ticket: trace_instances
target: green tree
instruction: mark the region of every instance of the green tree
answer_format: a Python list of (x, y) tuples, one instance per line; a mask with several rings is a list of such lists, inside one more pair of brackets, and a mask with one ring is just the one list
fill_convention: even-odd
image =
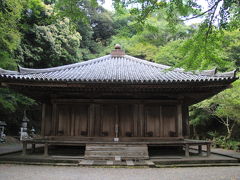
[(184, 42), (184, 40), (180, 39), (179, 40), (171, 41), (162, 46), (159, 47), (159, 49), (156, 54), (154, 58), (155, 62), (162, 64), (168, 65), (170, 66), (174, 66), (183, 60), (183, 56), (180, 51), (181, 48)]
[[(207, 23), (209, 28), (217, 21), (218, 26), (222, 28), (235, 28), (239, 27), (239, 22), (240, 10), (239, 12), (240, 5), (238, 0), (207, 0), (208, 5), (208, 9), (204, 11), (202, 6), (193, 0), (187, 0), (189, 1), (181, 0), (177, 0), (165, 1), (167, 0), (155, 1), (150, 0), (146, 1), (136, 0), (135, 1), (129, 0), (115, 0), (114, 3), (115, 7), (117, 10), (123, 6), (129, 8), (132, 15), (137, 17), (138, 21), (143, 22), (153, 13), (161, 13), (164, 11), (166, 13), (166, 18), (170, 24), (174, 26), (175, 23), (179, 21), (184, 21), (195, 18), (199, 17), (203, 17), (204, 19), (203, 23)], [(160, 12), (159, 10), (164, 10)]]
[(21, 45), (16, 52), (16, 57), (21, 65), (28, 67), (42, 68), (62, 65), (77, 62), (81, 59), (81, 55), (79, 47), (80, 47), (80, 43), (81, 37), (79, 33), (75, 31), (70, 29), (69, 21), (68, 19), (64, 19), (53, 24), (42, 26), (35, 25), (27, 32), (22, 40)]
[(21, 13), (22, 13), (25, 2), (24, 0), (10, 0), (4, 1), (6, 0), (1, 0), (0, 3), (0, 25), (1, 23), (0, 30), (0, 59), (1, 59), (0, 63), (0, 67), (9, 69), (13, 69), (17, 67), (15, 61), (12, 56), (12, 52), (18, 47), (20, 41), (21, 35), (19, 32), (19, 24), (18, 24), (21, 18)]
[(234, 30), (236, 31), (227, 31), (225, 32), (223, 41), (222, 48), (224, 50), (223, 55), (223, 59), (228, 62), (231, 63), (231, 68), (234, 67), (240, 67), (240, 31), (238, 30)]
[[(116, 10), (121, 11), (123, 7), (130, 9), (131, 16), (134, 16), (137, 21), (141, 23), (144, 23), (146, 19), (154, 13), (164, 14), (166, 20), (173, 26), (179, 21), (184, 21), (195, 18), (200, 17), (204, 17), (204, 23), (208, 24), (209, 29), (215, 23), (213, 22), (218, 22), (218, 26), (222, 28), (239, 28), (240, 19), (240, 10), (239, 12), (240, 5), (238, 0), (207, 0), (209, 8), (205, 11), (203, 11), (203, 7), (194, 0), (187, 0), (189, 1), (181, 0), (174, 0), (169, 1), (163, 0), (159, 1), (153, 0), (141, 1), (143, 0), (114, 0), (114, 6)], [(80, 18), (86, 18), (89, 14), (88, 8), (85, 8), (90, 6), (95, 7), (102, 1), (92, 0), (83, 1), (79, 0), (58, 0), (55, 5), (56, 11), (60, 16), (68, 17), (74, 21)]]
[[(16, 61), (14, 58), (13, 53), (18, 47), (20, 43), (21, 37), (21, 31), (20, 33), (21, 25), (21, 19), (28, 1), (22, 0), (0, 0), (0, 25), (1, 23), (0, 30), (0, 67), (7, 69), (16, 69)], [(30, 105), (34, 104), (34, 101), (20, 94), (10, 90), (6, 88), (0, 88), (0, 120), (6, 121), (8, 125), (17, 120), (16, 119), (15, 114), (18, 110), (22, 110), (30, 107)]]
[(223, 60), (222, 42), (224, 35), (224, 33), (215, 32), (208, 35), (208, 39), (205, 39), (206, 34), (208, 30), (207, 28), (203, 27), (200, 26), (200, 29), (203, 28), (203, 30), (198, 30), (198, 32), (193, 35), (193, 37), (186, 40), (180, 50), (181, 53), (183, 57), (183, 61), (182, 61), (176, 65), (179, 67), (183, 67), (187, 69), (195, 70), (198, 69), (202, 70), (203, 69), (207, 69), (215, 67), (221, 68), (222, 67), (228, 66), (228, 62)]
[(238, 79), (237, 81), (233, 83), (233, 87), (222, 92), (218, 94), (212, 98), (208, 100), (206, 100), (200, 103), (199, 107), (203, 109), (207, 112), (212, 116), (216, 118), (218, 122), (222, 124), (225, 127), (226, 131), (226, 137), (227, 139), (231, 139), (233, 130), (237, 124), (240, 124), (240, 93), (239, 95), (240, 89), (240, 82)]
[[(33, 100), (22, 95), (13, 91), (8, 89), (9, 88), (0, 88), (0, 108), (5, 114), (9, 114), (14, 112), (19, 108), (23, 110), (29, 107), (29, 106), (34, 104), (34, 102)], [(3, 118), (2, 120), (4, 120)]]
[(90, 19), (91, 22), (90, 23), (94, 33), (93, 32), (93, 37), (96, 42), (101, 42), (104, 46), (108, 45), (108, 42), (109, 40), (115, 33), (114, 25), (112, 17), (112, 13), (109, 12), (100, 7), (101, 8), (99, 8), (101, 12), (95, 13), (94, 14)]
[[(194, 36), (185, 43), (183, 54), (184, 58), (178, 66), (185, 65), (185, 68), (190, 69), (195, 69), (198, 67), (202, 67), (200, 69), (209, 68), (208, 63), (212, 62), (216, 64), (224, 64), (225, 62), (221, 60), (223, 56), (215, 56), (216, 51), (218, 51), (219, 44), (218, 43), (223, 33), (222, 29), (229, 30), (239, 29), (240, 25), (240, 5), (238, 0), (207, 0), (208, 4), (208, 9), (204, 11), (202, 7), (194, 0), (174, 0), (169, 1), (163, 0), (159, 1), (153, 0), (144, 1), (138, 0), (133, 1), (131, 0), (114, 0), (114, 6), (117, 11), (122, 12), (124, 7), (129, 9), (130, 15), (140, 24), (145, 24), (154, 13), (166, 20), (170, 26), (171, 31), (175, 31), (179, 28), (175, 27), (181, 22), (200, 17), (202, 17), (203, 21)], [(93, 4), (97, 4), (96, 0), (87, 1), (73, 0), (70, 1), (66, 0), (58, 0), (56, 7), (58, 13), (69, 17), (74, 21), (79, 18), (86, 17), (89, 15), (86, 6), (88, 6), (89, 2)], [(137, 29), (143, 30), (143, 28), (138, 28), (137, 24), (135, 23)]]
[[(179, 40), (179, 42), (191, 35), (193, 31), (192, 28), (180, 23), (177, 26), (176, 24), (177, 30), (172, 32), (168, 25), (166, 20), (160, 16), (154, 14), (148, 18), (143, 26), (141, 31), (132, 30), (136, 25), (137, 21), (130, 18), (130, 13), (126, 10), (120, 13), (120, 17), (124, 17), (121, 19), (125, 19), (129, 20), (124, 24), (124, 27), (120, 27), (118, 34), (112, 37), (112, 42), (110, 47), (113, 47), (114, 44), (119, 43), (121, 44), (128, 54), (141, 58), (161, 63), (175, 65), (177, 61), (174, 64), (175, 58), (170, 64), (167, 58), (161, 55), (161, 53), (166, 53), (178, 54), (174, 48), (181, 46), (176, 43), (174, 44), (177, 45), (171, 49), (174, 52), (163, 52), (168, 49), (163, 47), (168, 43), (173, 42), (175, 40)], [(182, 55), (176, 55), (180, 57)], [(165, 59), (164, 61), (161, 59)]]
[(98, 5), (98, 4), (97, 0), (56, 0), (55, 3), (54, 8), (55, 6), (54, 10), (57, 16), (61, 18), (69, 18), (72, 22), (77, 23), (79, 20), (80, 19), (86, 23), (89, 21), (88, 16), (90, 15), (91, 11), (89, 11), (90, 7), (92, 8), (96, 8)]

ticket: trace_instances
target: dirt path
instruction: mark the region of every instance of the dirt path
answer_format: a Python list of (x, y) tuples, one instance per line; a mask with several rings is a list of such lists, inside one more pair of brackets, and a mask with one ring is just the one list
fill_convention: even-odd
[(0, 164), (0, 180), (46, 180), (98, 180), (159, 180), (192, 180), (190, 179), (197, 180), (240, 180), (240, 167), (210, 167), (188, 168), (144, 168), (135, 169), (129, 168), (94, 168), (72, 167), (65, 167), (43, 166), (21, 165), (14, 165)]

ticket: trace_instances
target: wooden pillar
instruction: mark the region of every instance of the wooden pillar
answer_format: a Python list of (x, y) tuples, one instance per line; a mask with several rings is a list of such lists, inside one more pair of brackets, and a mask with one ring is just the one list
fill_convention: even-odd
[(41, 127), (41, 134), (43, 137), (46, 133), (44, 132), (46, 132), (45, 128), (46, 118), (46, 104), (42, 104), (42, 112)]
[(115, 138), (117, 135), (119, 138), (119, 126), (120, 128), (119, 123), (120, 125), (119, 120), (119, 106), (117, 105), (115, 105), (115, 127), (114, 125), (115, 128), (115, 132), (114, 130), (115, 134)]
[(139, 134), (142, 138), (145, 134), (144, 133), (144, 104), (139, 104), (139, 128), (140, 134)]
[(100, 136), (101, 134), (101, 124), (102, 126), (101, 121), (101, 109), (100, 104), (96, 104), (95, 107), (95, 112), (96, 116), (95, 114), (95, 120), (94, 124), (95, 128), (94, 130), (95, 136)]
[(135, 104), (133, 106), (133, 136), (138, 136), (138, 106), (139, 105)]
[(48, 156), (48, 143), (45, 143), (44, 146), (44, 156)]
[(58, 125), (57, 122), (57, 104), (55, 103), (53, 103), (52, 114), (52, 134), (50, 135), (56, 136), (57, 134)]
[(88, 136), (94, 136), (94, 119), (95, 115), (94, 117), (95, 113), (95, 104), (90, 104), (89, 107), (88, 112), (89, 116), (88, 121), (88, 126), (87, 124), (88, 128)]
[(183, 120), (182, 124), (183, 128), (183, 132), (182, 132), (184, 137), (187, 138), (188, 138), (190, 134), (189, 125), (189, 113), (188, 106), (186, 104), (182, 104), (182, 122)]
[(160, 116), (159, 118), (160, 120), (159, 124), (160, 128), (159, 126), (160, 133), (160, 137), (163, 137), (164, 135), (164, 129), (163, 116), (163, 107), (162, 104), (159, 108), (160, 114), (159, 113)]
[(210, 156), (211, 152), (211, 144), (207, 144), (206, 147), (207, 145), (207, 156)]
[(27, 151), (27, 142), (25, 141), (21, 142), (23, 143), (23, 146), (22, 155), (26, 155)]
[(199, 155), (202, 155), (202, 145), (198, 145), (198, 151)]
[(33, 154), (35, 151), (35, 144), (32, 144), (32, 149), (31, 150)]
[(70, 112), (70, 117), (69, 128), (69, 132), (71, 136), (75, 136), (75, 117), (76, 113), (75, 115), (75, 110), (74, 106), (70, 106), (70, 110), (69, 108)]
[(188, 157), (189, 157), (189, 144), (186, 144), (185, 147), (185, 156)]
[(183, 133), (182, 135), (182, 106), (183, 105), (179, 104), (177, 106), (177, 118), (178, 116), (177, 120), (178, 124), (177, 122), (177, 126), (178, 130), (177, 128), (178, 137), (182, 137)]

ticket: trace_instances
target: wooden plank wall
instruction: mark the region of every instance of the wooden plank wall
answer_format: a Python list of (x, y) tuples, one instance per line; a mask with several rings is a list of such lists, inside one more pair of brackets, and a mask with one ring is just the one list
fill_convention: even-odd
[(52, 104), (42, 104), (42, 118), (41, 133), (42, 136), (48, 136), (52, 135), (53, 131), (52, 133)]
[(42, 135), (49, 136), (49, 135), (56, 136), (62, 136), (103, 137), (115, 137), (115, 127), (118, 123), (119, 133), (119, 137), (174, 137), (178, 136), (178, 114), (177, 105), (150, 104), (132, 103), (121, 103), (117, 104), (105, 103), (73, 103), (55, 104), (44, 104), (43, 108)]

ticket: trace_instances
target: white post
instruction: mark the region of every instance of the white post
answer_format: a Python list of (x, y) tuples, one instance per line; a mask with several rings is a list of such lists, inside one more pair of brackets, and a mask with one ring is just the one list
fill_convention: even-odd
[(119, 141), (118, 134), (119, 133), (118, 124), (115, 124), (115, 135), (114, 142), (118, 142)]

